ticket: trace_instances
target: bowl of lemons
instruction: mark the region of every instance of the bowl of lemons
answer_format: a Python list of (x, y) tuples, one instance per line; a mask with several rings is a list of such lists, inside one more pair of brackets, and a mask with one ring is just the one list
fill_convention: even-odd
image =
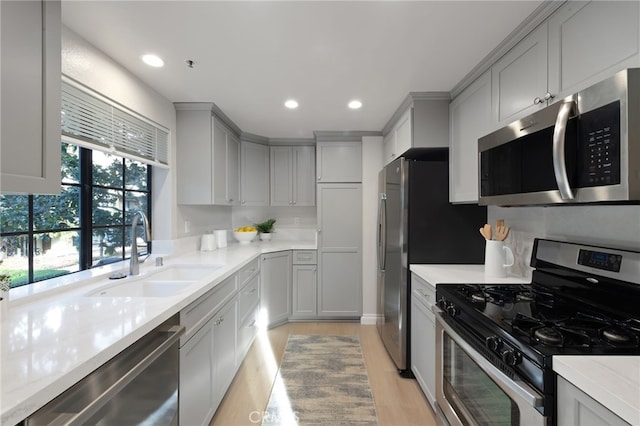
[(239, 243), (243, 245), (248, 244), (254, 239), (257, 234), (257, 229), (251, 226), (240, 227), (235, 229), (233, 233), (236, 239)]

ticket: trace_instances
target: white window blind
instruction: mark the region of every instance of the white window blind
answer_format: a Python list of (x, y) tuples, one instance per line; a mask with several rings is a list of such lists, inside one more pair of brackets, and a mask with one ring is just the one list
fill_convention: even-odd
[(118, 105), (64, 81), (62, 87), (61, 124), (63, 140), (70, 143), (86, 146), (90, 148), (118, 154), (153, 165), (168, 167), (169, 143), (168, 132), (148, 121), (134, 115)]

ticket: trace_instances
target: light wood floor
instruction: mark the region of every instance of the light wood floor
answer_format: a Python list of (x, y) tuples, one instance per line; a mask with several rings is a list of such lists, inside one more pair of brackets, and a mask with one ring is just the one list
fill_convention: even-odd
[(255, 425), (261, 423), (261, 416), (266, 407), (289, 334), (354, 335), (359, 335), (375, 403), (380, 426), (407, 426), (411, 425), (430, 426), (435, 425), (434, 414), (415, 380), (400, 377), (380, 340), (375, 325), (363, 325), (356, 323), (290, 323), (259, 333), (247, 355), (210, 425), (220, 426)]

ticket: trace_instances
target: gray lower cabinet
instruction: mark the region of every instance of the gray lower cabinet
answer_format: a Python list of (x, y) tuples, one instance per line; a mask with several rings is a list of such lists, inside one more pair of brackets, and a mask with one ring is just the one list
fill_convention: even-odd
[(262, 303), (261, 308), (267, 318), (268, 327), (280, 324), (287, 321), (290, 315), (291, 307), (291, 250), (264, 254), (261, 257), (261, 297)]
[(593, 425), (604, 426), (630, 426), (628, 423), (562, 377), (558, 375), (557, 386), (557, 424), (565, 426), (589, 426)]
[(294, 250), (292, 258), (292, 308), (291, 319), (313, 319), (317, 318), (317, 255), (316, 250)]
[(435, 288), (412, 273), (411, 283), (412, 287), (411, 304), (411, 369), (415, 376), (418, 383), (431, 405), (435, 408), (436, 366), (436, 330), (435, 315), (431, 309), (435, 302)]
[(360, 318), (362, 311), (362, 184), (317, 184), (318, 200), (318, 318)]
[(236, 316), (237, 298), (230, 301), (193, 336), (180, 350), (179, 423), (186, 425), (199, 425), (208, 424), (212, 418), (235, 374), (236, 356)]
[(215, 407), (212, 403), (214, 399), (213, 378), (215, 374), (215, 359), (213, 355), (213, 329), (211, 320), (200, 329), (185, 345), (180, 348), (180, 373), (179, 396), (179, 425), (200, 425), (207, 424), (215, 413)]
[(213, 355), (215, 362), (215, 367), (213, 379), (213, 399), (214, 413), (219, 405), (234, 377), (236, 370), (236, 346), (237, 317), (236, 313), (237, 307), (237, 298), (232, 299), (213, 320)]
[(187, 329), (180, 342), (179, 424), (184, 425), (208, 425), (215, 413), (233, 379), (257, 332), (256, 322), (260, 303), (260, 280), (259, 259), (257, 258), (245, 266), (237, 273), (226, 279), (180, 312), (180, 321)]

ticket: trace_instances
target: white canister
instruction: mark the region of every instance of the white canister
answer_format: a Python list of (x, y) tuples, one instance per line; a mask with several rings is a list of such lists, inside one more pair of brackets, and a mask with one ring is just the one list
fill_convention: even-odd
[(514, 264), (515, 258), (512, 250), (501, 241), (487, 240), (486, 243), (484, 272), (486, 277), (497, 278), (503, 278), (508, 274), (506, 269)]
[(215, 234), (204, 234), (201, 238), (201, 251), (214, 251), (217, 247)]
[(215, 230), (214, 233), (216, 240), (217, 246), (218, 248), (222, 248), (227, 247), (227, 230)]

